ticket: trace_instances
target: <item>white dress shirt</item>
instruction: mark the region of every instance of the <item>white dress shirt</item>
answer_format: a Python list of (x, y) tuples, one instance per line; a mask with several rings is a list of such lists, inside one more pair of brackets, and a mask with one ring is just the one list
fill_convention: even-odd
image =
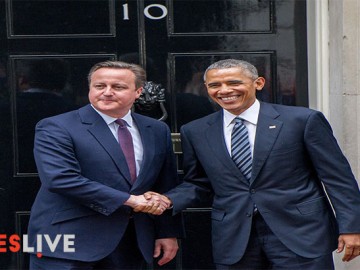
[(235, 115), (223, 109), (223, 125), (225, 141), (228, 151), (231, 157), (231, 135), (234, 125), (234, 120), (237, 116), (245, 120), (243, 122), (246, 127), (248, 131), (249, 140), (251, 149), (251, 153), (253, 154), (255, 139), (256, 130), (258, 119), (260, 107), (260, 102), (256, 99), (253, 105), (245, 111), (239, 115)]
[[(136, 166), (136, 175), (138, 176), (142, 163), (143, 159), (143, 147), (140, 134), (138, 129), (135, 124), (131, 116), (131, 112), (129, 111), (122, 119), (127, 122), (127, 127), (132, 136), (133, 143), (134, 147), (135, 160)], [(118, 141), (118, 137), (117, 133), (119, 126), (116, 122), (117, 118), (114, 118), (107, 115), (99, 111), (92, 106), (99, 114), (104, 120), (117, 141)]]

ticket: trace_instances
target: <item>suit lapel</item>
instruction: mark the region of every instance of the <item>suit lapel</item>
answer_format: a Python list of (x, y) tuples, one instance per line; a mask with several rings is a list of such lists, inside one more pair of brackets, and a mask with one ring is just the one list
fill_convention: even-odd
[(254, 150), (253, 159), (252, 176), (250, 182), (250, 184), (255, 180), (268, 157), (278, 136), (282, 126), (283, 122), (275, 119), (280, 115), (270, 104), (260, 103), (260, 110), (256, 132)]
[(135, 114), (131, 114), (135, 122), (140, 134), (143, 147), (143, 159), (141, 167), (139, 171), (139, 174), (136, 181), (135, 180), (134, 186), (136, 186), (141, 183), (142, 179), (144, 179), (143, 175), (147, 172), (151, 170), (152, 158), (154, 155), (155, 147), (154, 149), (155, 142), (154, 133), (151, 124), (150, 124), (141, 117)]
[(248, 182), (240, 171), (235, 164), (230, 155), (227, 149), (224, 136), (223, 127), (223, 115), (222, 110), (215, 114), (214, 118), (210, 119), (208, 123), (209, 127), (205, 132), (208, 145), (212, 152), (211, 155), (215, 157), (220, 160), (225, 167), (236, 174), (236, 178), (248, 183)]
[(120, 172), (127, 181), (131, 183), (129, 170), (124, 170), (124, 168), (127, 168), (127, 163), (122, 151), (118, 143), (109, 129), (107, 125), (100, 115), (89, 105), (80, 109), (79, 112), (83, 124), (87, 125), (89, 133), (93, 135), (96, 139), (102, 146), (112, 159)]

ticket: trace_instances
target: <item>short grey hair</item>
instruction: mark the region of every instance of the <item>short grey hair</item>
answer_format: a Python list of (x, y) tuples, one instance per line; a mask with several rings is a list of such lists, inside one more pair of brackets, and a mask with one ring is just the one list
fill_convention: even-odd
[(135, 77), (135, 85), (136, 89), (143, 87), (146, 81), (146, 73), (144, 69), (140, 66), (136, 64), (119, 61), (103, 61), (105, 62), (100, 62), (94, 65), (90, 70), (88, 76), (88, 80), (89, 86), (91, 82), (91, 78), (94, 72), (102, 68), (122, 69), (126, 69), (131, 71), (134, 73)]
[(238, 68), (239, 68), (248, 75), (254, 80), (258, 78), (258, 72), (256, 67), (250, 63), (243, 60), (231, 59), (224, 59), (226, 60), (221, 60), (214, 63), (209, 66), (206, 70), (203, 77), (204, 81), (206, 81), (206, 75), (209, 70), (216, 69)]

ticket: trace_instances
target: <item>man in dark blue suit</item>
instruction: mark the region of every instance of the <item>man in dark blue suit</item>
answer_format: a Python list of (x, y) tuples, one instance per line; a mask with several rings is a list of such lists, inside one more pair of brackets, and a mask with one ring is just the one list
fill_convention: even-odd
[[(212, 209), (212, 236), (214, 261), (218, 269), (334, 269), (332, 251), (344, 252), (343, 261), (349, 261), (360, 254), (360, 198), (359, 189), (348, 162), (342, 153), (333, 135), (330, 125), (321, 113), (307, 108), (285, 106), (260, 102), (256, 98), (256, 91), (262, 89), (266, 79), (259, 77), (255, 67), (248, 62), (229, 59), (216, 62), (207, 69), (204, 77), (209, 96), (224, 109), (183, 126), (181, 130), (181, 135), (184, 158), (184, 182), (175, 189), (164, 194), (172, 200), (174, 213), (178, 213), (184, 208), (195, 205), (210, 194), (214, 195)], [(242, 165), (236, 166), (233, 155), (240, 148), (239, 157), (242, 157), (241, 147), (235, 148), (237, 141), (234, 129), (236, 118), (244, 125), (246, 130), (243, 145), (249, 144), (251, 165), (246, 172), (242, 173)], [(236, 161), (240, 163), (246, 158), (241, 158)]]
[[(37, 247), (42, 239), (41, 257), (31, 253), (30, 269), (140, 269), (144, 261), (151, 263), (154, 257), (160, 257), (159, 265), (163, 265), (175, 257), (178, 247), (177, 238), (182, 236), (182, 226), (180, 216), (172, 216), (170, 212), (157, 216), (169, 206), (169, 202), (154, 195), (151, 200), (146, 200), (143, 193), (149, 190), (165, 192), (177, 185), (177, 174), (169, 128), (162, 122), (130, 112), (135, 100), (140, 96), (146, 77), (145, 71), (137, 65), (113, 61), (97, 63), (89, 72), (89, 96), (90, 104), (77, 110), (42, 120), (37, 124), (35, 139), (34, 154), (41, 182), (41, 186), (31, 211), (28, 233), (31, 247)], [(128, 149), (124, 151), (122, 143), (123, 137), (118, 132), (122, 123), (124, 128), (130, 132), (132, 157), (132, 161), (129, 161)], [(45, 234), (53, 242), (59, 234), (60, 242), (53, 251), (45, 238)], [(139, 212), (134, 208), (140, 208), (155, 215)], [(64, 241), (64, 237), (71, 237), (71, 241)]]

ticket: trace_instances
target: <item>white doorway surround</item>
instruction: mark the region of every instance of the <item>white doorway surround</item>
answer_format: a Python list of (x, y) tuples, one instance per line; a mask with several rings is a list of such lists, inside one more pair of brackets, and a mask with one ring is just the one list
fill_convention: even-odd
[[(323, 112), (330, 122), (339, 143), (351, 165), (359, 184), (360, 176), (360, 1), (356, 0), (307, 0), (308, 59), (309, 81), (309, 107)], [(360, 270), (360, 261), (359, 257), (348, 263), (341, 262), (342, 254), (334, 254), (336, 270)]]

